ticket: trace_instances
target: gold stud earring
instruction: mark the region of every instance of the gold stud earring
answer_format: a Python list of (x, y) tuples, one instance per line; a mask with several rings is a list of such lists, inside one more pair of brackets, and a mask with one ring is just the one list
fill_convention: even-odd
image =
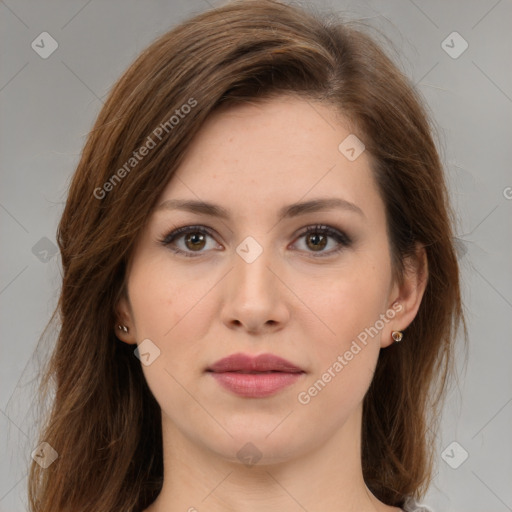
[(129, 329), (128, 328), (127, 326), (122, 325), (118, 325), (118, 329), (124, 332), (125, 333), (127, 333)]
[(395, 343), (397, 343), (401, 341), (403, 337), (403, 333), (400, 331), (392, 331), (392, 339), (393, 339)]

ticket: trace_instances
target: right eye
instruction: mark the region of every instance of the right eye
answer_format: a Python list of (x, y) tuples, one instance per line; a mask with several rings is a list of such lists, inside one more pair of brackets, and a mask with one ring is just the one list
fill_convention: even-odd
[[(195, 257), (201, 255), (206, 244), (206, 237), (213, 237), (209, 229), (202, 226), (186, 226), (176, 229), (167, 234), (160, 242), (174, 252), (189, 257)], [(181, 240), (182, 238), (185, 247), (180, 248), (176, 246), (176, 242)]]

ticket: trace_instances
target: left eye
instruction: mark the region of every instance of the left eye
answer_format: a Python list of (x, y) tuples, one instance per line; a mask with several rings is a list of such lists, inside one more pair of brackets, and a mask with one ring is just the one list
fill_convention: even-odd
[[(309, 226), (299, 237), (299, 239), (304, 237), (307, 248), (314, 248), (313, 252), (320, 252), (320, 254), (315, 254), (314, 257), (325, 257), (340, 252), (342, 249), (350, 246), (352, 242), (350, 238), (343, 232), (328, 226), (319, 225), (315, 226)], [(328, 251), (322, 251), (328, 244), (328, 238), (334, 239), (337, 245), (334, 249)]]
[[(340, 251), (345, 247), (350, 246), (352, 242), (346, 234), (338, 230), (327, 226), (319, 225), (317, 226), (310, 226), (299, 235), (298, 239), (305, 239), (306, 246), (313, 250), (305, 252), (314, 252), (313, 257), (323, 257), (331, 255)], [(168, 247), (175, 253), (182, 254), (187, 257), (194, 257), (202, 254), (206, 244), (206, 237), (213, 237), (209, 230), (201, 226), (186, 226), (174, 230), (167, 235), (160, 241), (164, 246)], [(334, 239), (338, 246), (329, 251), (323, 251), (328, 244), (328, 238)], [(179, 248), (177, 242), (182, 240), (185, 244), (185, 248)]]

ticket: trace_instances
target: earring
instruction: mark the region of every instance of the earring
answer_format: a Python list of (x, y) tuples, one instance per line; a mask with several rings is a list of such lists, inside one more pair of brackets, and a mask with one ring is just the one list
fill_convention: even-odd
[(393, 339), (395, 343), (397, 343), (401, 341), (403, 337), (403, 333), (400, 331), (392, 331), (392, 339)]
[(122, 325), (118, 325), (118, 329), (124, 331), (122, 332), (127, 333), (129, 329), (128, 328), (127, 326)]

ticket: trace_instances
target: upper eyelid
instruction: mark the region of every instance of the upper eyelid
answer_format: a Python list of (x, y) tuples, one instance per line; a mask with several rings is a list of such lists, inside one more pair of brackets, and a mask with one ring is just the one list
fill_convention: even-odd
[[(314, 223), (301, 227), (293, 236), (295, 241), (303, 237), (308, 234), (308, 232), (317, 230), (320, 231), (328, 231), (324, 235), (332, 238), (337, 234), (345, 240), (336, 242), (339, 244), (350, 244), (353, 240), (351, 236), (343, 229), (332, 226), (326, 223)], [(196, 231), (199, 232), (205, 231), (208, 236), (215, 238), (216, 230), (208, 226), (201, 224), (195, 224), (189, 225), (185, 225), (170, 229), (160, 240), (165, 244), (170, 244), (181, 238), (188, 233)], [(172, 239), (166, 242), (170, 235), (173, 235)], [(333, 233), (329, 233), (329, 231), (333, 231)], [(199, 254), (202, 251), (198, 251)]]
[[(215, 229), (203, 224), (187, 224), (169, 229), (165, 231), (164, 238), (176, 232), (179, 232), (176, 234), (181, 235), (189, 231), (198, 230), (203, 230), (207, 231), (211, 235), (218, 234), (218, 230)], [(345, 230), (345, 229), (333, 226), (327, 223), (311, 223), (313, 224), (308, 224), (296, 230), (294, 236), (299, 236), (304, 234), (310, 229), (314, 228), (320, 230), (322, 229), (327, 230), (331, 230), (339, 232), (340, 234), (344, 234), (348, 235)], [(233, 232), (230, 230), (231, 234)]]

